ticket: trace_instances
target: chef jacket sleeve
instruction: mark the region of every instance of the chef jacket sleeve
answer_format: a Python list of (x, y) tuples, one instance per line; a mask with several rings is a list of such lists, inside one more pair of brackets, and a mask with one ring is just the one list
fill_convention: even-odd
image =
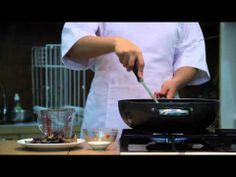
[(179, 25), (178, 40), (175, 47), (174, 71), (174, 72), (180, 68), (186, 66), (190, 66), (195, 68), (198, 69), (197, 75), (195, 77), (192, 81), (187, 84), (190, 85), (198, 85), (202, 84), (206, 82), (210, 79), (210, 76), (206, 60), (205, 43), (203, 34), (199, 24), (197, 23), (183, 23)]
[(72, 58), (68, 58), (66, 55), (67, 53), (76, 42), (83, 37), (86, 36), (90, 35), (91, 36), (96, 36), (99, 26), (99, 23), (79, 23), (75, 22), (77, 23), (65, 23), (63, 27), (61, 39), (61, 51), (62, 61), (65, 66), (66, 67), (74, 70), (78, 70), (91, 69), (94, 63), (94, 59), (93, 58), (87, 59), (80, 59), (79, 61)]

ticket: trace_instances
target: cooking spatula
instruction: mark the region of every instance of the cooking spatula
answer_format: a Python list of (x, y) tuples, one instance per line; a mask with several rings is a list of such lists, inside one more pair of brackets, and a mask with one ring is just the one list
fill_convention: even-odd
[(138, 73), (137, 65), (137, 61), (136, 59), (135, 64), (133, 68), (133, 71), (138, 81), (138, 82), (142, 84), (146, 91), (150, 96), (156, 103), (159, 103), (157, 99), (152, 93), (150, 89), (148, 87), (144, 81), (144, 79), (143, 78), (139, 78)]

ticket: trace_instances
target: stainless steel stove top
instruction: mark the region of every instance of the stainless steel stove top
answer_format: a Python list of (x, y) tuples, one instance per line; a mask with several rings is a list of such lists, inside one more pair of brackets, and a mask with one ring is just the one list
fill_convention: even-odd
[(202, 132), (180, 133), (162, 133), (144, 132), (138, 131), (131, 129), (124, 129), (121, 136), (120, 143), (120, 148), (121, 154), (140, 154), (140, 155), (144, 154), (153, 155), (151, 154), (170, 155), (192, 155), (196, 154), (207, 155), (211, 154), (224, 155), (226, 154), (231, 155), (236, 155), (236, 129), (217, 129), (212, 132), (206, 131)]

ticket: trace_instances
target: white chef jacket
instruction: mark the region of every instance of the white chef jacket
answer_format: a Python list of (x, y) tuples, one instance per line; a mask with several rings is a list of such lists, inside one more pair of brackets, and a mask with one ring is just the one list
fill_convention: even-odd
[(124, 122), (119, 114), (118, 105), (118, 100), (127, 99), (141, 99), (150, 98), (142, 86), (137, 80), (133, 72), (127, 72), (119, 60), (115, 53), (111, 53), (89, 59), (82, 59), (76, 62), (72, 59), (65, 56), (71, 47), (81, 38), (88, 35), (97, 36), (117, 36), (125, 38), (129, 40), (139, 47), (142, 51), (144, 58), (145, 65), (144, 70), (144, 82), (151, 88), (152, 92), (159, 91), (163, 82), (173, 77), (174, 72), (181, 67), (190, 66), (198, 69), (197, 76), (187, 85), (199, 85), (209, 80), (210, 78), (208, 67), (206, 61), (204, 38), (200, 27), (198, 23), (117, 23), (77, 23), (65, 23), (62, 33), (62, 46), (61, 50), (62, 56), (62, 61), (66, 67), (75, 70), (79, 70), (90, 69), (95, 72), (86, 103), (82, 128), (116, 128), (121, 130), (125, 128), (129, 128)]

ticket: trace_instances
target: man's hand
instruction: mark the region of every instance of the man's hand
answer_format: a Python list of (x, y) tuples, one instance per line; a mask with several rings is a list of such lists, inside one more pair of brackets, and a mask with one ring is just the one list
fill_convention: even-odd
[(172, 80), (168, 80), (163, 83), (161, 87), (161, 91), (158, 93), (155, 94), (160, 95), (166, 95), (164, 96), (168, 99), (174, 98), (177, 92), (178, 88), (178, 84), (179, 83), (175, 82), (175, 80), (171, 79)]
[(153, 93), (156, 95), (165, 95), (167, 99), (169, 99), (174, 98), (178, 90), (183, 87), (193, 79), (197, 73), (197, 69), (192, 67), (180, 67), (175, 73), (172, 79), (168, 80), (167, 80), (163, 83), (161, 87), (161, 91), (158, 93)]
[(138, 74), (139, 78), (142, 78), (143, 76), (144, 60), (141, 49), (131, 42), (123, 38), (118, 37), (116, 38), (115, 39), (115, 43), (114, 50), (116, 54), (119, 58), (120, 62), (127, 70), (127, 71), (131, 71), (133, 69), (135, 62), (135, 60), (137, 60), (137, 64)]

